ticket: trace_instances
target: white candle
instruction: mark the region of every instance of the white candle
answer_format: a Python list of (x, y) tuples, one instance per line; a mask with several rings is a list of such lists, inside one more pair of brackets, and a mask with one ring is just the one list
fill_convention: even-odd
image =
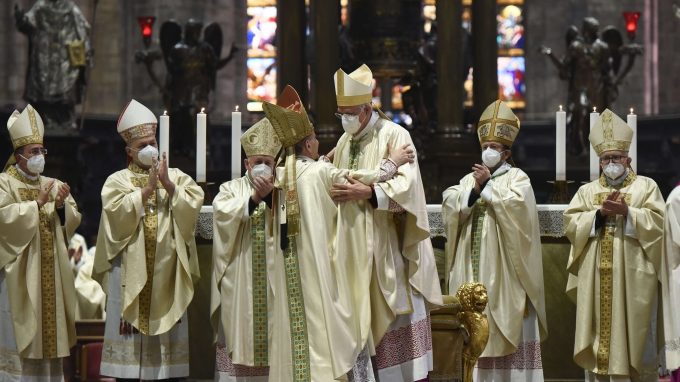
[(241, 113), (237, 104), (235, 109), (232, 113), (231, 134), (231, 173), (232, 179), (235, 179), (241, 177), (241, 147), (240, 140), (242, 132), (241, 129)]
[(197, 128), (196, 132), (197, 136), (196, 163), (196, 181), (200, 183), (206, 182), (206, 118), (207, 116), (204, 112), (204, 108), (202, 108), (200, 113), (197, 114)]
[(159, 146), (161, 159), (163, 153), (166, 153), (167, 162), (169, 166), (169, 162), (170, 157), (169, 150), (169, 116), (167, 115), (167, 111), (164, 111), (163, 115), (160, 116), (160, 126), (159, 141), (160, 139)]
[[(599, 158), (592, 145), (588, 145), (590, 146), (590, 181), (595, 180), (599, 178)], [(600, 116), (597, 112), (595, 107), (593, 107), (593, 111), (590, 115), (590, 130), (592, 130), (595, 124)]]
[(629, 156), (632, 160), (631, 161), (631, 166), (634, 172), (638, 172), (637, 165), (637, 139), (638, 141), (637, 134), (637, 116), (634, 112), (633, 108), (630, 108), (630, 114), (627, 115), (627, 123), (633, 131), (632, 139), (631, 144), (629, 150)]
[(566, 180), (566, 151), (565, 153), (566, 145), (566, 113), (560, 104), (559, 109), (556, 113), (556, 180), (561, 181)]

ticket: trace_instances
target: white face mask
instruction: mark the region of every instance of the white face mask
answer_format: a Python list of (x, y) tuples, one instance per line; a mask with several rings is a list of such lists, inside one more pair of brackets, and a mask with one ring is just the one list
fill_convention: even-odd
[(491, 148), (486, 148), (482, 153), (482, 160), (485, 165), (490, 168), (494, 167), (500, 162), (501, 158), (501, 153)]
[(27, 159), (27, 167), (28, 171), (34, 174), (40, 174), (43, 172), (45, 163), (45, 159), (44, 155), (40, 154), (42, 155), (36, 155), (31, 157)]
[(358, 115), (351, 115), (343, 114), (341, 120), (343, 128), (346, 133), (354, 135), (358, 132), (361, 126)]
[(155, 146), (147, 145), (142, 149), (138, 151), (137, 157), (140, 163), (146, 166), (151, 166), (154, 159), (158, 160), (158, 150)]
[(614, 180), (617, 179), (624, 174), (626, 168), (622, 165), (624, 164), (616, 163), (609, 163), (604, 167), (603, 171), (606, 176), (610, 179)]
[(272, 169), (267, 165), (263, 163), (261, 163), (252, 167), (251, 171), (251, 175), (253, 178), (258, 176), (263, 178), (268, 179), (272, 176)]

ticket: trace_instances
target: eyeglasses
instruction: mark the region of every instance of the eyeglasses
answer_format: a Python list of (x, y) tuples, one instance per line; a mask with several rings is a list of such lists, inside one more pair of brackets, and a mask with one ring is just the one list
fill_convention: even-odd
[(31, 155), (32, 156), (36, 156), (41, 154), (43, 155), (47, 155), (47, 149), (41, 148), (34, 148), (27, 153)]
[(600, 163), (603, 164), (607, 164), (612, 162), (615, 163), (620, 163), (624, 162), (627, 158), (627, 156), (623, 155), (610, 155), (612, 156), (608, 156), (600, 158)]
[(333, 114), (339, 119), (342, 119), (343, 117), (347, 118), (348, 117), (357, 117), (363, 112), (363, 108), (356, 113), (339, 113), (337, 112)]

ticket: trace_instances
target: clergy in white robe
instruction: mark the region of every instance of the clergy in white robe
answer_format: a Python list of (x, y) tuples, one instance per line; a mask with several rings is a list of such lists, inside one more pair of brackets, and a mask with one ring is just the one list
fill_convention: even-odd
[(567, 236), (571, 243), (571, 251), (567, 266), (569, 274), (567, 292), (576, 302), (576, 321), (574, 351), (574, 362), (586, 370), (586, 380), (609, 381), (658, 381), (658, 365), (656, 339), (656, 314), (659, 302), (658, 293), (661, 266), (664, 202), (659, 189), (653, 180), (634, 173), (630, 166), (631, 159), (627, 156), (633, 133), (623, 120), (607, 109), (603, 112), (591, 131), (589, 139), (600, 159), (602, 177), (580, 187), (564, 213)]
[(442, 211), (447, 236), (445, 273), (447, 278), (448, 294), (453, 295), (463, 283), (480, 282), (486, 286), (488, 293), (488, 303), (485, 311), (489, 325), (489, 340), (474, 371), (476, 381), (543, 381), (540, 340), (546, 336), (547, 332), (540, 233), (535, 198), (529, 177), (520, 169), (510, 165), (511, 147), (519, 131), (520, 121), (503, 101), (495, 101), (485, 109), (480, 118), (477, 131), (482, 150), (482, 164), (474, 164), (472, 172), (461, 179), (460, 183), (444, 191)]
[(151, 380), (185, 377), (189, 375), (189, 342), (186, 310), (194, 295), (194, 282), (198, 277), (198, 262), (194, 235), (197, 218), (203, 201), (203, 191), (190, 177), (177, 169), (167, 167), (165, 156), (159, 161), (155, 135), (157, 123), (155, 115), (147, 108), (133, 99), (125, 108), (118, 122), (118, 131), (127, 145), (126, 152), (130, 160), (129, 166), (109, 176), (102, 189), (102, 212), (97, 242), (93, 277), (99, 281), (107, 295), (105, 337), (102, 353), (101, 374), (112, 377)]
[(7, 123), (14, 150), (0, 179), (0, 381), (63, 381), (63, 358), (70, 356), (70, 349), (75, 343), (75, 294), (73, 276), (68, 260), (67, 245), (80, 222), (81, 216), (67, 184), (42, 175), (46, 151), (43, 146), (44, 125), (41, 118), (30, 104), (21, 113), (14, 111)]
[(83, 236), (76, 233), (71, 239), (69, 249), (70, 263), (74, 271), (76, 295), (77, 300), (76, 309), (76, 320), (89, 319), (103, 319), (105, 313), (106, 295), (99, 284), (92, 277), (92, 272), (94, 264), (94, 252), (88, 250), (86, 242)]
[[(270, 380), (283, 381), (309, 380), (314, 381), (328, 381), (345, 378), (350, 369), (353, 377), (363, 374), (373, 374), (367, 366), (360, 370), (355, 364), (362, 349), (360, 323), (352, 305), (351, 288), (345, 271), (346, 253), (336, 253), (334, 246), (337, 228), (337, 207), (331, 196), (332, 184), (348, 183), (347, 176), (368, 184), (377, 182), (379, 174), (384, 181), (394, 176), (402, 160), (399, 149), (395, 150), (394, 158), (384, 160), (380, 169), (352, 172), (335, 168), (332, 164), (319, 159), (319, 144), (299, 95), (288, 85), (277, 99), (277, 105), (265, 103), (263, 108), (286, 152), (285, 166), (277, 172), (279, 182), (285, 196), (285, 223), (282, 230), (285, 269), (284, 280), (286, 291), (283, 311), (277, 311), (275, 317), (284, 316), (276, 322), (274, 340), (282, 351), (272, 360)], [(408, 149), (404, 156), (413, 154), (413, 149)], [(288, 326), (278, 324), (287, 321)], [(289, 352), (283, 351), (288, 346)]]
[[(334, 200), (339, 202), (339, 223), (342, 227), (336, 238), (336, 251), (347, 255), (347, 275), (352, 286), (353, 307), (360, 320), (362, 343), (368, 345), (380, 380), (416, 381), (426, 378), (432, 367), (432, 350), (429, 314), (426, 302), (437, 305), (443, 304), (429, 232), (425, 196), (417, 159), (413, 162), (401, 166), (393, 178), (369, 187), (359, 183), (335, 185), (333, 190)], [(413, 143), (407, 130), (394, 123), (371, 107), (373, 74), (365, 64), (349, 74), (339, 69), (334, 76), (338, 110), (345, 132), (337, 143), (333, 161), (337, 168), (353, 170), (376, 170), (387, 155), (389, 146), (398, 147)]]
[(213, 201), (213, 270), (211, 284), (211, 320), (217, 339), (215, 380), (226, 382), (244, 381), (263, 382), (268, 381), (270, 358), (277, 352), (272, 347), (272, 328), (274, 324), (274, 296), (284, 292), (285, 285), (273, 285), (274, 275), (283, 271), (283, 257), (278, 244), (278, 222), (272, 219), (277, 206), (273, 197), (275, 157), (282, 147), (268, 120), (264, 118), (243, 133), (241, 142), (247, 157), (244, 161), (247, 172), (243, 177), (223, 183), (218, 194)]
[(680, 373), (680, 336), (680, 183), (669, 195), (667, 199), (664, 220), (664, 243), (661, 269), (663, 320), (664, 328), (666, 365), (667, 369)]

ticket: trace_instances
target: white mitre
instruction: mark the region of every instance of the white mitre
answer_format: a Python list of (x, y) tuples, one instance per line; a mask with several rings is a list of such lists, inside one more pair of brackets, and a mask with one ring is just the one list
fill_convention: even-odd
[(345, 73), (342, 69), (338, 69), (334, 75), (334, 79), (336, 94), (337, 105), (341, 107), (354, 106), (371, 103), (372, 99), (372, 92), (373, 78), (371, 70), (367, 65), (363, 64), (350, 74)]
[(156, 135), (157, 119), (152, 111), (137, 101), (132, 99), (125, 107), (119, 118), (117, 126), (117, 131), (125, 141), (128, 144), (138, 139)]

